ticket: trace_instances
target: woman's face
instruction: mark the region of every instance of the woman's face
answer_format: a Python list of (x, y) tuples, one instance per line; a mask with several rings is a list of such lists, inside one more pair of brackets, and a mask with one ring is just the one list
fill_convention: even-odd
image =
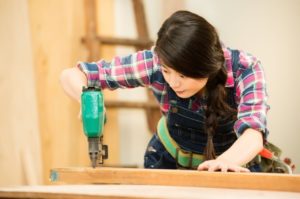
[(193, 78), (187, 77), (181, 74), (169, 67), (163, 64), (161, 69), (165, 80), (174, 91), (178, 97), (183, 98), (188, 98), (203, 91), (206, 84), (208, 80), (208, 78)]

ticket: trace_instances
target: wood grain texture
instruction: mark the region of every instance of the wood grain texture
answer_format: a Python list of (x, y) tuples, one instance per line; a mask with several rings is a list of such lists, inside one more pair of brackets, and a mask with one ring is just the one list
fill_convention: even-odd
[(206, 172), (202, 172), (187, 170), (161, 170), (157, 169), (153, 170), (147, 169), (117, 168), (100, 168), (63, 168), (53, 169), (50, 174), (52, 183), (67, 184), (124, 184), (147, 185), (157, 185), (180, 186), (206, 187), (221, 188), (245, 189), (266, 190), (279, 191), (300, 192), (300, 175), (277, 174), (257, 173), (234, 173)]
[(89, 160), (87, 154), (87, 142), (83, 132), (81, 123), (77, 116), (80, 108), (77, 102), (69, 99), (65, 94), (59, 82), (59, 76), (63, 69), (75, 65), (77, 61), (84, 58), (83, 46), (80, 46), (80, 35), (84, 33), (83, 24), (83, 8), (82, 0), (67, 0), (63, 3), (60, 1), (49, 1), (29, 0), (28, 4), (31, 32), (31, 37), (36, 87), (36, 93), (38, 108), (38, 123), (40, 135), (41, 153), (43, 169), (43, 179), (45, 183), (48, 182), (48, 174), (49, 170), (57, 165), (65, 166), (76, 165), (89, 165)]
[[(104, 128), (104, 144), (108, 145), (109, 157), (104, 163), (104, 165), (113, 165), (120, 164), (120, 138), (119, 131), (120, 133), (118, 122), (118, 110), (107, 110), (106, 114), (107, 118), (106, 124)], [(101, 0), (97, 0), (97, 18), (98, 28), (97, 33), (102, 36), (113, 35), (115, 31), (114, 22), (114, 1)], [(110, 60), (115, 56), (115, 46), (100, 45), (99, 55), (99, 59)], [(117, 100), (118, 96), (117, 92), (107, 89), (103, 91), (105, 101), (106, 100)], [(97, 59), (92, 61), (98, 61)]]
[[(90, 162), (88, 152), (87, 139), (82, 130), (82, 124), (77, 116), (79, 112), (80, 106), (76, 101), (72, 100), (66, 96), (59, 82), (59, 76), (63, 69), (75, 66), (78, 61), (87, 61), (88, 58), (86, 46), (81, 43), (81, 39), (85, 34), (85, 7), (84, 0), (49, 1), (29, 0), (28, 3), (29, 19), (33, 54), (34, 70), (36, 86), (36, 91), (38, 107), (38, 125), (41, 139), (43, 174), (44, 182), (47, 183), (50, 169), (59, 165), (63, 167), (80, 165), (89, 166)], [(119, 139), (117, 121), (117, 115), (115, 109), (107, 114), (109, 119), (105, 129), (105, 135), (104, 142), (109, 145), (110, 158), (106, 163), (115, 164), (119, 164)], [(99, 34), (104, 34), (109, 35), (113, 34), (114, 9), (114, 1), (97, 0), (97, 19), (96, 27)], [(115, 54), (114, 47), (101, 46), (101, 58), (109, 59)], [(31, 90), (32, 86), (20, 87), (17, 91), (21, 90), (26, 91)], [(104, 97), (115, 99), (116, 94), (108, 93)], [(17, 74), (30, 78), (27, 74), (22, 72)], [(38, 136), (26, 136), (32, 140)], [(20, 139), (24, 143), (31, 143)], [(21, 130), (17, 130), (20, 135)], [(31, 118), (26, 115), (30, 121)], [(27, 85), (26, 82), (22, 85)]]
[(28, 15), (28, 5), (27, 1), (12, 0), (8, 1), (0, 1), (0, 8), (1, 12), (0, 23), (0, 91), (0, 144), (0, 185), (21, 185), (28, 184), (32, 185), (41, 183), (41, 172), (42, 168), (41, 159), (40, 141), (38, 123), (38, 110), (35, 89), (33, 58), (32, 47), (30, 33), (30, 21)]
[(149, 198), (153, 199), (158, 198), (167, 199), (165, 198), (182, 199), (197, 199), (201, 198), (210, 199), (217, 199), (221, 198), (230, 199), (264, 199), (268, 198), (277, 199), (295, 199), (300, 198), (300, 193), (269, 191), (250, 190), (238, 189), (209, 188), (193, 187), (162, 186), (152, 185), (59, 185), (51, 186), (40, 186), (6, 187), (0, 187), (0, 198), (76, 198), (86, 199), (103, 198), (108, 199), (117, 198), (137, 198), (144, 199)]

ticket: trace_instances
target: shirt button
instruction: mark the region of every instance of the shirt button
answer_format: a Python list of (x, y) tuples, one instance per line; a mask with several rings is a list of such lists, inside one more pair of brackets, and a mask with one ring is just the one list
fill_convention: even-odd
[(174, 113), (177, 113), (178, 112), (178, 108), (176, 107), (172, 107), (171, 111)]

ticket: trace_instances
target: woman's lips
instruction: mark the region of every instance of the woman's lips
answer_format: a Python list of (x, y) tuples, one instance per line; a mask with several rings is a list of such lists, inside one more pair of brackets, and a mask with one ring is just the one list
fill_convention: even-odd
[(178, 94), (181, 94), (185, 92), (183, 91), (174, 91)]

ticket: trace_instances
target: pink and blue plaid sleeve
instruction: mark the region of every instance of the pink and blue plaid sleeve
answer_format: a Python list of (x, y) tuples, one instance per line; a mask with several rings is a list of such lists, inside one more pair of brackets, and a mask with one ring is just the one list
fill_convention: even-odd
[(239, 137), (247, 128), (251, 128), (259, 131), (263, 133), (264, 138), (267, 138), (268, 132), (266, 125), (267, 123), (266, 119), (269, 108), (267, 102), (267, 98), (266, 85), (264, 73), (262, 66), (259, 60), (249, 54), (240, 51), (240, 56), (239, 58), (241, 66), (237, 72), (237, 82), (236, 93), (238, 100), (238, 118), (234, 126), (235, 131)]
[(79, 62), (77, 66), (86, 74), (89, 86), (98, 86), (103, 89), (109, 88), (107, 89), (113, 90), (119, 88), (132, 88), (142, 86), (150, 86), (152, 79), (152, 75), (158, 70), (158, 66), (153, 58), (153, 51), (149, 50), (144, 50), (136, 53), (121, 57), (119, 56), (114, 57), (110, 62), (103, 60), (96, 62), (89, 63), (85, 62)]

